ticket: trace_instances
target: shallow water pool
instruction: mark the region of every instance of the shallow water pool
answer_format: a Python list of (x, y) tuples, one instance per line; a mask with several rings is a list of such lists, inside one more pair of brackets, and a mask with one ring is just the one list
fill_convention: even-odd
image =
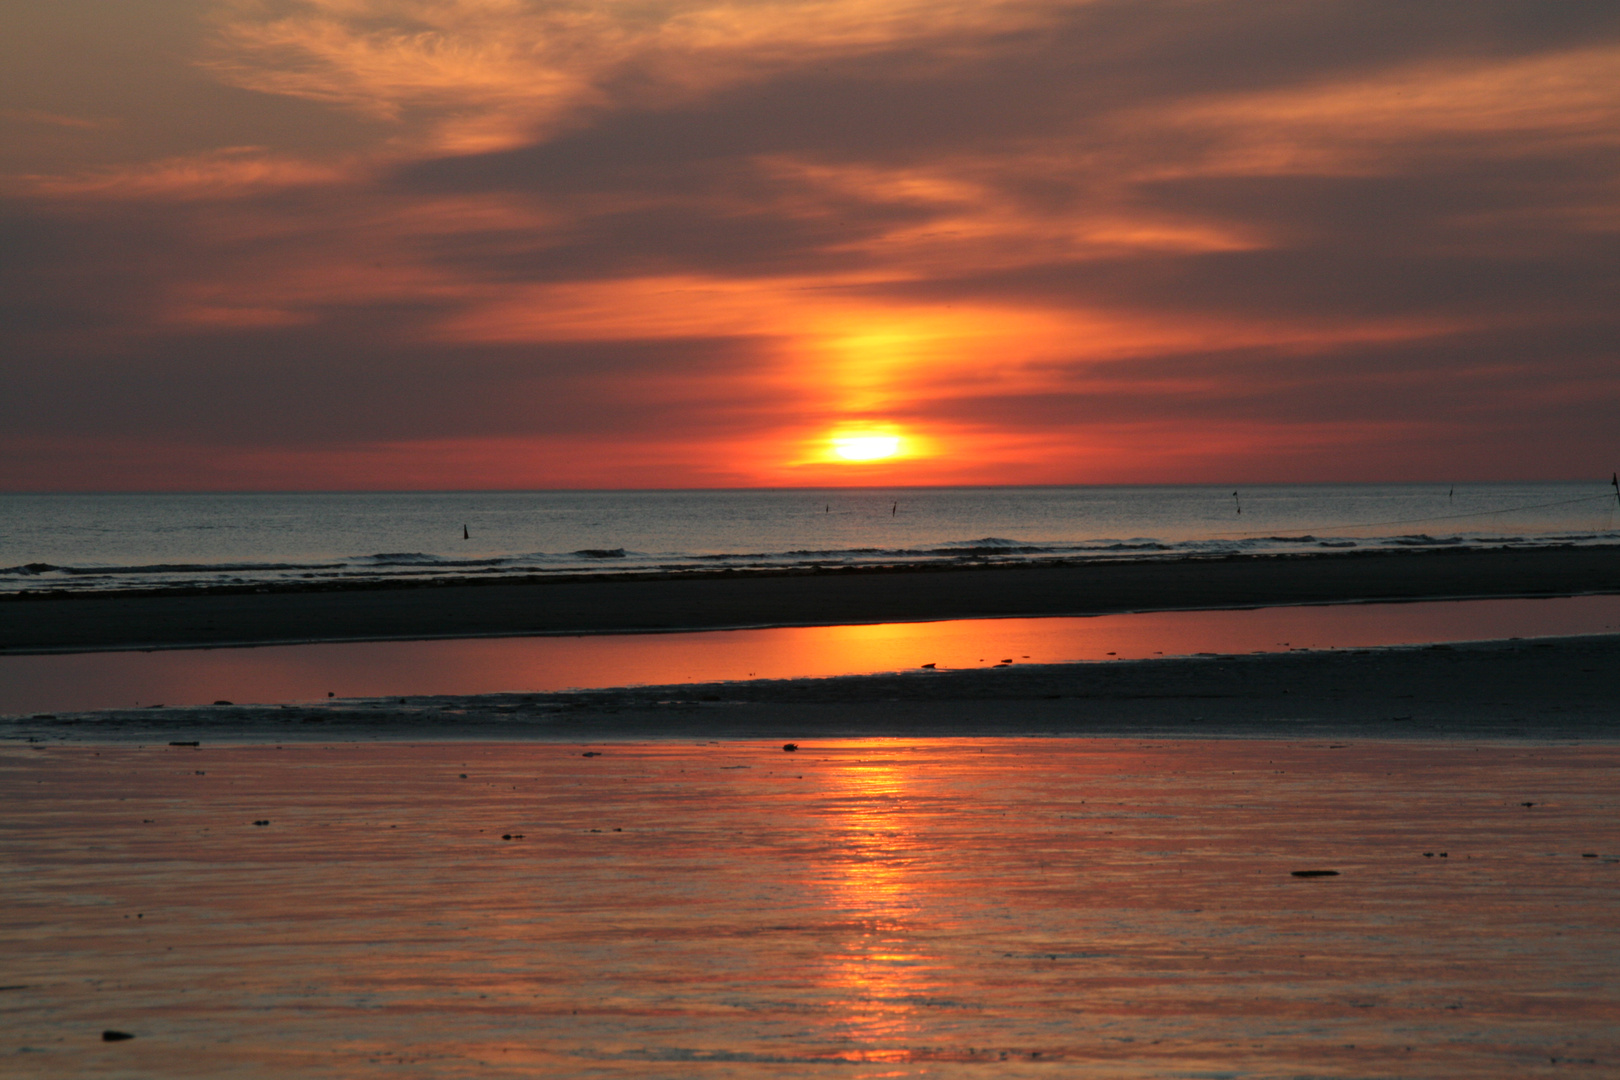
[(351, 697), (518, 692), (768, 678), (820, 677), (902, 670), (933, 664), (940, 669), (994, 666), (999, 663), (1053, 663), (1215, 653), (1243, 653), (1620, 632), (1620, 595), (1556, 598), (1282, 607), (1247, 610), (1154, 612), (1074, 618), (1020, 618), (657, 634), (374, 642), (0, 657), (0, 715), (162, 705), (277, 703)]

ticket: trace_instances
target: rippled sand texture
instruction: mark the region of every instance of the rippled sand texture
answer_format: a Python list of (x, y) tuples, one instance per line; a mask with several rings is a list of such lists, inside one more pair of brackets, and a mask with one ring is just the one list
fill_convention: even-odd
[[(990, 739), (775, 744), (90, 747), (0, 750), (0, 932), (6, 942), (0, 1008), (0, 1071), (9, 1076), (1133, 1077), (1453, 1077), (1614, 1076), (1620, 1068), (1620, 747)], [(104, 1044), (104, 1028), (137, 1036)]]

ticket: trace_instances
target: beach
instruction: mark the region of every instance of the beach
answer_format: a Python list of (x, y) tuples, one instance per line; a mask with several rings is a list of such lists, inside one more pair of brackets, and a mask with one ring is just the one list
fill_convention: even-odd
[(1620, 634), (1570, 638), (1236, 656), (1180, 657), (1122, 662), (1015, 666), (810, 679), (736, 681), (559, 692), (388, 697), (288, 704), (134, 708), (13, 717), (3, 722), (8, 739), (41, 742), (234, 742), (356, 740), (528, 740), (585, 742), (654, 738), (800, 739), (866, 737), (1132, 736), (1162, 738), (1335, 738), (1611, 741), (1620, 736)]
[(607, 743), (290, 743), (0, 748), (0, 856), (8, 870), (0, 930), (10, 943), (0, 1003), (0, 1050), (8, 1075), (24, 1078), (278, 1076), (861, 1077), (1442, 1077), (1611, 1076), (1620, 1060), (1615, 891), (1620, 845), (1613, 808), (1616, 747), (1303, 739), (920, 739), (807, 740), (791, 753), (774, 741), (690, 739)]
[[(19, 715), (6, 722), (11, 738), (61, 740), (360, 738), (584, 739), (710, 736), (737, 738), (1086, 735), (1269, 736), (1303, 730), (1349, 737), (1610, 738), (1620, 729), (1620, 634), (1234, 655), (1206, 635), (1208, 655), (1151, 657), (1128, 662), (1034, 663), (995, 653), (997, 618), (969, 624), (985, 636), (981, 666), (935, 671), (922, 654), (888, 673), (661, 683), (630, 661), (617, 680), (579, 691), (521, 692), (491, 672), (488, 692), (424, 693), (406, 690), (291, 704), (287, 698), (181, 707), (152, 706)], [(13, 599), (0, 602), (8, 651), (18, 654), (298, 641), (425, 639), (530, 634), (585, 634), (746, 626), (1204, 608), (1620, 591), (1620, 551), (1574, 548), (1210, 560), (924, 571), (601, 579), (491, 585), (459, 583), (408, 588)]]
[[(1620, 633), (1563, 637), (1048, 664), (996, 662), (996, 666), (523, 693), (436, 694), (21, 715), (0, 726), (1, 930), (14, 943), (0, 995), (0, 1054), (17, 1077), (513, 1076), (750, 1078), (1091, 1077), (1597, 1077), (1620, 1066), (1620, 926), (1613, 903), (1620, 848), (1613, 809), (1620, 767)], [(236, 642), (591, 632), (871, 619), (1585, 593), (1615, 590), (1615, 551), (1556, 549), (967, 570), (700, 577), (1, 601), (10, 650), (19, 653)]]
[(1586, 547), (1361, 552), (1304, 556), (1223, 557), (1065, 564), (700, 573), (560, 577), (516, 583), (451, 578), (406, 586), (321, 584), (157, 590), (98, 595), (29, 594), (0, 597), (0, 653), (265, 644), (287, 642), (655, 632), (767, 626), (825, 625), (974, 618), (1079, 615), (1134, 611), (1620, 592), (1620, 548)]

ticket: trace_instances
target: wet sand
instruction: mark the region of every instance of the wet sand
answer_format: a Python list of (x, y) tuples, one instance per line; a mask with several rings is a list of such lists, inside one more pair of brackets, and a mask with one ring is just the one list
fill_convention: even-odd
[(1411, 742), (926, 739), (767, 743), (473, 744), (0, 747), (0, 864), (6, 867), (0, 931), (8, 943), (0, 1007), (0, 1057), (7, 1075), (34, 1078), (243, 1076), (872, 1077), (1465, 1077), (1613, 1076), (1620, 1067), (1620, 826), (1613, 812), (1620, 748)]
[(802, 626), (1393, 600), (1620, 593), (1620, 547), (1347, 553), (1306, 557), (1238, 557), (1140, 562), (837, 571), (787, 574), (756, 572), (536, 580), (522, 583), (457, 581), (401, 588), (226, 590), (97, 596), (30, 595), (0, 598), (0, 652), (13, 653), (300, 642), (648, 632), (768, 626)]

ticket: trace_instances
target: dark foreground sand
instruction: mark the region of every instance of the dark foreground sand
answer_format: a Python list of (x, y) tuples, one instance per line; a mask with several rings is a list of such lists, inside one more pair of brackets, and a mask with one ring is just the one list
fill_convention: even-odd
[(1620, 593), (1620, 547), (1351, 553), (1302, 557), (1242, 557), (1141, 562), (836, 571), (783, 574), (747, 572), (606, 578), (556, 578), (519, 583), (458, 581), (408, 587), (281, 588), (263, 592), (224, 590), (95, 596), (36, 595), (0, 598), (0, 654), (315, 641), (453, 638), (492, 635), (612, 633), (802, 625), (827, 625), (993, 617), (1084, 615), (1135, 611), (1371, 601)]
[(589, 741), (658, 738), (738, 738), (795, 741), (834, 737), (1043, 735), (1612, 741), (1620, 737), (1620, 634), (1456, 645), (1072, 664), (567, 692), (349, 700), (314, 705), (157, 708), (0, 720), (0, 738), (44, 742), (251, 742), (460, 739)]

